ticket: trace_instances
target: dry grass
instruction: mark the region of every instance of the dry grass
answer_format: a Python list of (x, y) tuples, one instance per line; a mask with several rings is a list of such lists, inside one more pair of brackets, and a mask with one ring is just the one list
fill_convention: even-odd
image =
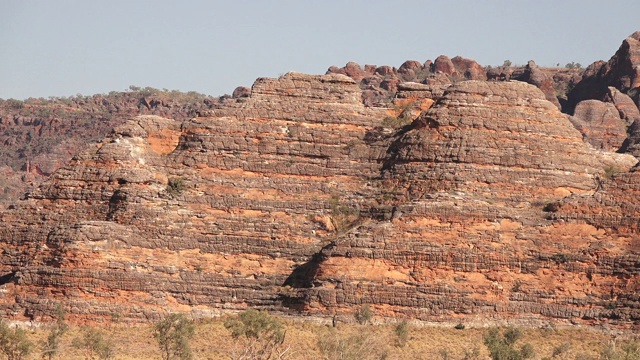
[[(408, 329), (408, 341), (404, 347), (398, 346), (393, 324), (377, 325), (339, 324), (337, 328), (308, 321), (283, 319), (287, 330), (283, 346), (289, 349), (289, 359), (488, 359), (488, 352), (483, 343), (483, 336), (487, 329), (477, 328), (456, 329), (450, 327), (416, 326), (410, 325)], [(536, 359), (551, 358), (555, 348), (563, 350), (552, 359), (598, 359), (601, 349), (611, 341), (612, 337), (597, 331), (581, 329), (525, 329), (519, 344), (530, 343), (536, 351)], [(134, 325), (115, 324), (101, 328), (105, 336), (113, 342), (115, 359), (160, 359), (160, 353), (152, 334), (152, 325)], [(220, 318), (197, 320), (195, 335), (191, 343), (194, 359), (232, 359), (234, 354), (238, 354), (241, 344), (238, 339), (233, 339)], [(72, 346), (73, 339), (81, 336), (82, 328), (73, 326), (62, 338), (62, 345), (57, 359), (86, 359), (86, 353)], [(29, 337), (37, 346), (30, 359), (40, 359), (39, 344), (47, 337), (48, 329), (29, 330)], [(348, 357), (349, 350), (355, 352), (358, 356)], [(340, 358), (336, 349), (342, 349)]]

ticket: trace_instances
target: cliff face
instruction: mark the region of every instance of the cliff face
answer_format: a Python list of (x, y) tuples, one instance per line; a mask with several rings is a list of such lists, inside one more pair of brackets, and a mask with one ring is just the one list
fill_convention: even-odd
[(0, 238), (4, 238), (2, 311), (13, 317), (47, 318), (62, 300), (75, 319), (108, 319), (114, 315), (137, 321), (157, 318), (164, 310), (189, 311), (202, 314), (251, 306), (321, 315), (348, 313), (359, 304), (370, 303), (381, 316), (410, 316), (425, 320), (497, 320), (505, 317), (636, 320), (639, 311), (633, 301), (614, 309), (611, 304), (634, 295), (637, 250), (629, 246), (630, 227), (624, 230), (604, 229), (571, 216), (550, 216), (545, 207), (569, 196), (589, 198), (604, 193), (598, 182), (610, 165), (625, 171), (637, 162), (632, 156), (597, 151), (582, 141), (580, 134), (539, 89), (525, 83), (465, 81), (444, 91), (425, 85), (404, 84), (398, 101), (408, 114), (422, 114), (409, 125), (392, 129), (387, 123), (397, 115), (413, 118), (390, 110), (364, 107), (356, 81), (342, 75), (313, 76), (291, 73), (277, 79), (258, 79), (249, 97), (183, 122), (152, 116), (138, 117), (117, 128), (106, 140), (84, 151), (21, 202), (1, 214)]
[(351, 206), (365, 206), (377, 189), (369, 180), (379, 174), (377, 159), (384, 155), (384, 146), (368, 145), (365, 139), (386, 115), (386, 110), (364, 108), (358, 87), (347, 77), (335, 75), (316, 77), (291, 73), (280, 79), (259, 79), (253, 87), (252, 97), (233, 106), (213, 111), (206, 116), (182, 123), (157, 117), (139, 117), (116, 129), (110, 138), (74, 158), (67, 166), (57, 171), (45, 185), (28, 195), (28, 199), (1, 215), (6, 224), (0, 235), (8, 243), (2, 260), (7, 290), (2, 297), (8, 313), (36, 316), (47, 314), (54, 302), (64, 300), (76, 316), (119, 314), (143, 320), (167, 309), (240, 308), (247, 306), (280, 307), (280, 291), (291, 270), (320, 250), (327, 238), (334, 236), (335, 228), (358, 217), (356, 213), (334, 220), (329, 216), (335, 203), (345, 201)]
[[(640, 321), (640, 263), (637, 159), (632, 155), (608, 152), (621, 144), (603, 133), (612, 126), (588, 127), (588, 117), (564, 115), (548, 97), (549, 79), (532, 63), (514, 76), (536, 82), (536, 86), (518, 81), (485, 81), (475, 61), (439, 57), (434, 64), (406, 63), (399, 69), (352, 65), (318, 76), (290, 73), (277, 79), (259, 78), (251, 89), (239, 89), (235, 99), (197, 108), (191, 119), (171, 119), (154, 115), (137, 116), (117, 126), (105, 140), (90, 145), (38, 187), (0, 212), (3, 251), (0, 261), (0, 313), (8, 317), (47, 320), (61, 302), (70, 317), (80, 321), (107, 321), (114, 317), (135, 321), (157, 320), (165, 311), (191, 311), (197, 316), (253, 307), (317, 316), (348, 315), (361, 304), (370, 304), (377, 315), (469, 323), (501, 322), (507, 319), (536, 323), (552, 318), (587, 324), (606, 323), (628, 326)], [(365, 106), (372, 100), (361, 82), (388, 76), (396, 71), (411, 82), (394, 81), (394, 98), (384, 107)], [(618, 110), (617, 120), (633, 118), (638, 110), (627, 90), (610, 88), (608, 111)], [(432, 67), (439, 69), (425, 84), (412, 81)], [(451, 76), (480, 79), (451, 83)], [(587, 103), (583, 115), (600, 105)], [(631, 136), (625, 140), (630, 150), (636, 148)]]
[[(549, 216), (549, 212), (557, 200), (567, 197), (579, 199), (601, 198), (604, 190), (598, 185), (604, 176), (603, 170), (613, 165), (624, 172), (637, 161), (630, 156), (600, 152), (585, 144), (566, 116), (544, 98), (544, 94), (532, 86), (519, 82), (497, 83), (467, 81), (452, 86), (437, 103), (414, 122), (417, 126), (399, 137), (390, 147), (382, 172), (386, 190), (397, 195), (390, 221), (370, 221), (358, 226), (323, 250), (311, 276), (315, 285), (303, 292), (305, 305), (313, 311), (331, 311), (336, 307), (353, 307), (363, 303), (374, 303), (384, 312), (428, 320), (455, 321), (499, 321), (511, 317), (522, 319), (549, 317), (588, 321), (610, 318), (635, 321), (639, 314), (636, 296), (638, 269), (634, 263), (639, 259), (636, 245), (628, 243), (634, 230), (586, 220), (600, 211), (589, 206), (577, 206), (563, 216)], [(607, 205), (613, 210), (627, 206), (609, 195)], [(621, 221), (619, 210), (617, 216), (606, 219)]]

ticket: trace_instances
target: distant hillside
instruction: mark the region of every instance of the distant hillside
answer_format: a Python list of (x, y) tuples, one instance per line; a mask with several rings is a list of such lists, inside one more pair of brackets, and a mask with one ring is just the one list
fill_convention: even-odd
[(30, 98), (23, 101), (12, 99), (6, 100), (0, 99), (0, 168), (4, 168), (0, 176), (0, 202), (15, 198), (47, 177), (66, 162), (88, 143), (95, 142), (107, 136), (112, 129), (137, 115), (150, 114), (164, 116), (182, 120), (192, 117), (200, 110), (214, 108), (224, 102), (228, 97), (213, 97), (193, 92), (166, 91), (147, 87), (143, 88), (132, 86), (131, 91), (87, 96), (78, 95), (71, 97), (43, 99)]

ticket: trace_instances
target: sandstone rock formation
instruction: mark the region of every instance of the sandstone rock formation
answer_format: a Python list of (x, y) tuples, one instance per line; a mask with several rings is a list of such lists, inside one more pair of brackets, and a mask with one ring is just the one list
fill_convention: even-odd
[(574, 112), (574, 116), (570, 118), (574, 125), (583, 135), (586, 141), (593, 145), (596, 148), (614, 152), (620, 148), (627, 137), (627, 124), (621, 119), (619, 113), (614, 104), (610, 103), (606, 103), (598, 100), (586, 100), (579, 103)]
[(187, 93), (163, 91), (151, 88), (139, 88), (132, 86), (130, 91), (65, 98), (37, 99), (32, 98), (22, 101), (12, 99), (0, 101), (0, 166), (7, 166), (12, 170), (0, 173), (0, 209), (13, 199), (17, 199), (27, 190), (36, 186), (68, 161), (87, 144), (102, 140), (112, 129), (138, 114), (153, 114), (183, 120), (192, 117), (195, 111), (218, 106), (224, 100), (192, 92)]
[(616, 53), (608, 62), (598, 61), (588, 67), (583, 80), (575, 86), (569, 95), (569, 106), (568, 111), (571, 111), (581, 101), (589, 99), (600, 99), (607, 93), (609, 85), (630, 96), (637, 104), (640, 93), (638, 89), (640, 86), (640, 31), (634, 33), (624, 40), (622, 44)]
[(545, 98), (561, 109), (561, 107), (554, 89), (552, 79), (547, 76), (535, 63), (534, 61), (529, 61), (525, 67), (521, 69), (516, 69), (511, 75), (511, 79), (527, 82), (536, 86), (545, 94)]
[[(636, 247), (629, 247), (625, 240), (580, 221), (547, 220), (547, 205), (568, 195), (588, 197), (598, 191), (598, 181), (608, 166), (624, 171), (637, 161), (631, 157), (597, 151), (582, 142), (581, 136), (555, 106), (545, 100), (542, 92), (524, 83), (486, 83), (469, 81), (456, 84), (430, 109), (421, 115), (424, 125), (405, 133), (392, 143), (383, 168), (384, 187), (395, 200), (389, 201), (390, 214), (386, 222), (368, 221), (356, 227), (324, 249), (301, 278), (312, 277), (302, 301), (311, 311), (330, 311), (335, 307), (353, 307), (365, 302), (373, 303), (388, 314), (443, 321), (497, 320), (512, 316), (522, 319), (545, 316), (590, 322), (610, 318), (638, 319), (638, 303), (627, 302), (623, 309), (611, 308), (617, 297), (635, 298), (637, 270), (622, 264), (639, 259)], [(618, 272), (629, 273), (631, 284), (618, 281)]]
[(140, 116), (116, 128), (106, 140), (92, 145), (20, 202), (0, 214), (2, 239), (0, 312), (13, 318), (47, 319), (61, 302), (73, 320), (106, 322), (115, 314), (130, 321), (157, 319), (164, 311), (190, 311), (199, 316), (248, 306), (321, 316), (346, 315), (365, 302), (380, 316), (409, 316), (424, 320), (483, 322), (510, 318), (539, 322), (550, 317), (581, 322), (631, 323), (640, 313), (634, 302), (637, 249), (629, 247), (628, 236), (613, 229), (603, 230), (573, 215), (550, 217), (547, 206), (574, 197), (587, 197), (605, 192), (599, 181), (610, 166), (624, 172), (637, 162), (632, 156), (598, 151), (582, 141), (582, 136), (537, 87), (521, 82), (464, 81), (447, 88), (411, 83), (400, 84), (396, 103), (413, 123), (392, 129), (387, 119), (400, 115), (393, 109), (364, 107), (357, 81), (340, 74), (317, 76), (290, 73), (278, 79), (257, 79), (248, 98), (240, 98), (216, 109), (204, 110), (193, 120), (181, 121), (152, 116)]
[[(354, 309), (368, 303), (378, 316), (483, 325), (504, 322), (539, 325), (551, 320), (577, 324), (637, 327), (640, 320), (639, 166), (640, 118), (634, 91), (635, 80), (627, 65), (635, 60), (635, 33), (607, 65), (592, 66), (582, 75), (577, 71), (542, 69), (531, 62), (525, 68), (509, 67), (484, 72), (474, 60), (441, 56), (434, 62), (407, 61), (399, 67), (349, 64), (320, 76), (289, 73), (277, 79), (259, 78), (250, 89), (238, 87), (233, 95), (177, 107), (169, 100), (145, 95), (129, 104), (84, 100), (146, 115), (115, 123), (107, 138), (89, 144), (65, 164), (25, 160), (23, 172), (10, 171), (10, 177), (49, 176), (48, 180), (0, 211), (2, 251), (0, 258), (0, 315), (15, 319), (48, 320), (61, 303), (72, 321), (105, 322), (116, 316), (126, 321), (157, 320), (165, 311), (181, 311), (203, 316), (252, 307), (306, 315), (349, 318)], [(558, 98), (571, 84), (577, 84), (573, 99), (587, 93), (579, 84), (595, 84), (604, 79), (607, 85), (597, 98), (582, 98), (571, 117), (560, 112)], [(33, 119), (19, 115), (0, 118), (1, 126), (31, 126)], [(69, 126), (54, 119), (41, 127)]]

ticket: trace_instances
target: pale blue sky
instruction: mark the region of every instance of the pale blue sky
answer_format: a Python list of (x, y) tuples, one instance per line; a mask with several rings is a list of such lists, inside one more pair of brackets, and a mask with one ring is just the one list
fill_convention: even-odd
[(533, 58), (540, 65), (564, 64), (573, 61), (587, 65), (596, 60), (608, 60), (628, 35), (640, 29), (640, 0), (564, 0), (506, 1), (491, 0), (425, 1), (332, 1), (281, 1), (111, 0), (107, 1), (79, 0), (0, 0), (0, 98), (16, 98), (83, 95), (125, 90), (132, 85), (200, 92), (212, 95), (230, 93), (239, 85), (250, 86), (258, 76), (274, 77), (291, 70), (322, 75), (330, 65), (342, 66), (349, 61), (367, 64), (400, 66), (407, 59), (424, 61), (441, 55), (470, 57), (483, 65), (499, 65), (506, 59), (522, 64)]

